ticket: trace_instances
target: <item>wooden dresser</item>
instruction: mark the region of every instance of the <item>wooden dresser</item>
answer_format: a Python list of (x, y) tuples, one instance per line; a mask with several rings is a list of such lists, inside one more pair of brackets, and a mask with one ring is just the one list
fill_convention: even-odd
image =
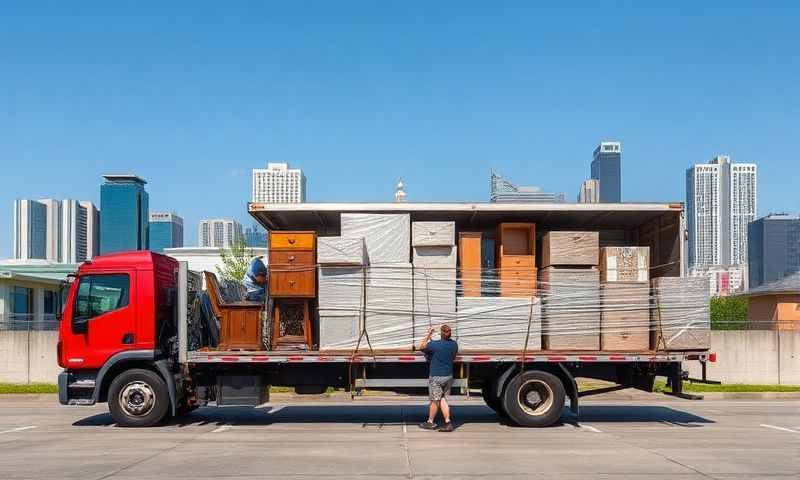
[(528, 297), (533, 295), (536, 289), (535, 230), (535, 223), (502, 223), (498, 225), (496, 245), (496, 262), (499, 270), (500, 286), (500, 295), (509, 297), (520, 296)]
[(312, 330), (310, 316), (310, 301), (316, 297), (316, 234), (311, 231), (272, 231), (269, 235), (269, 294), (274, 300), (275, 305), (272, 316), (272, 349), (307, 349), (312, 347)]

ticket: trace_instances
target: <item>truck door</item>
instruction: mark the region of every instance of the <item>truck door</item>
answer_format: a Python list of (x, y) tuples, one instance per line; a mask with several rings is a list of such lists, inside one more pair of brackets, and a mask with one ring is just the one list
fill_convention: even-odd
[(99, 368), (111, 356), (121, 351), (134, 349), (136, 340), (136, 304), (131, 302), (131, 295), (135, 282), (135, 275), (115, 272), (113, 273), (95, 273), (84, 275), (79, 278), (76, 294), (72, 305), (69, 346), (65, 338), (65, 351), (69, 353), (66, 359), (67, 367), (78, 368)]

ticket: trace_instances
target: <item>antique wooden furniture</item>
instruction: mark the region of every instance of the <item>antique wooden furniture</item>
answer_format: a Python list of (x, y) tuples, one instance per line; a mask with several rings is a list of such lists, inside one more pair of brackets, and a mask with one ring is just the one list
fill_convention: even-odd
[(312, 345), (312, 332), (309, 302), (316, 297), (316, 234), (311, 231), (271, 231), (269, 237), (269, 296), (275, 300), (272, 318), (272, 349), (309, 349)]
[(481, 232), (460, 232), (457, 252), (463, 296), (468, 297), (477, 297), (481, 296)]
[(204, 276), (207, 290), (214, 315), (220, 320), (220, 339), (218, 347), (221, 350), (263, 350), (262, 338), (261, 317), (263, 306), (260, 302), (243, 301), (237, 302), (224, 302), (220, 292), (220, 288), (215, 274), (205, 271)]
[(535, 237), (535, 223), (500, 223), (497, 228), (496, 251), (496, 263), (499, 269), (500, 289), (500, 296), (523, 296), (528, 297), (534, 295), (536, 287)]

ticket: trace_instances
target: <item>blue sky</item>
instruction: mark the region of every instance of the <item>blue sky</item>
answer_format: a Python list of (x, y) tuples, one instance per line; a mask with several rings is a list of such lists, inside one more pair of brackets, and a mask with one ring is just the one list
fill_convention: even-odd
[(684, 169), (719, 154), (759, 165), (759, 212), (800, 211), (800, 154), (800, 7), (795, 3), (683, 2), (653, 7), (641, 2), (588, 2), (552, 7), (533, 2), (258, 2), (23, 2), (3, 4), (0, 25), (0, 257), (11, 253), (11, 209), (14, 198), (54, 197), (98, 200), (102, 173), (134, 172), (148, 180), (151, 210), (174, 210), (186, 219), (186, 245), (196, 244), (196, 225), (199, 218), (228, 216), (249, 222), (245, 209), (250, 190), (250, 169), (278, 160), (303, 168), (308, 178), (308, 201), (374, 201), (391, 199), (393, 183), (402, 176), (411, 201), (487, 201), (489, 169), (494, 168), (511, 180), (575, 196), (580, 182), (589, 176), (592, 149), (603, 138), (623, 141), (623, 200), (684, 200)]

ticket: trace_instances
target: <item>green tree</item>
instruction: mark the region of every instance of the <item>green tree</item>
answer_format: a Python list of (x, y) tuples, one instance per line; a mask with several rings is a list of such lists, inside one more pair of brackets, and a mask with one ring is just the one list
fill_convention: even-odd
[(222, 267), (217, 267), (217, 272), (219, 276), (226, 280), (241, 281), (245, 276), (251, 260), (255, 255), (253, 250), (247, 246), (243, 239), (237, 239), (228, 249), (224, 248), (220, 250)]
[(710, 308), (710, 314), (712, 329), (717, 330), (742, 330), (748, 328), (747, 311), (748, 302), (746, 297), (738, 296), (732, 297), (715, 297), (711, 299)]

